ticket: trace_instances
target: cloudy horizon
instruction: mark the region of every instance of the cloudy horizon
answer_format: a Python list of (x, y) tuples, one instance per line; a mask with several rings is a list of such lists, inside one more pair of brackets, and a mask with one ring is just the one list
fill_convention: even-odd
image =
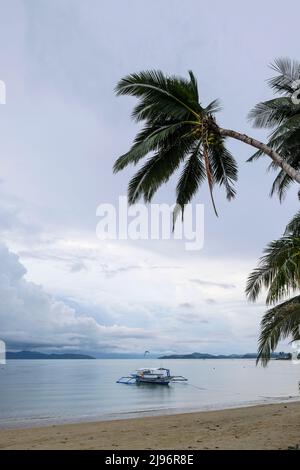
[[(297, 60), (297, 33), (299, 6), (294, 0), (284, 12), (273, 1), (271, 14), (269, 6), (255, 0), (246, 15), (231, 0), (225, 5), (215, 0), (208, 4), (189, 0), (190, 8), (182, 10), (180, 1), (151, 2), (103, 2), (13, 0), (9, 2), (1, 1), (2, 25), (0, 32), (0, 79), (6, 83), (6, 105), (0, 104), (1, 141), (0, 149), (0, 337), (10, 349), (35, 349), (43, 351), (69, 351), (142, 354), (145, 350), (155, 353), (243, 353), (256, 352), (260, 321), (265, 308), (263, 295), (255, 305), (248, 302), (244, 293), (247, 276), (256, 265), (266, 244), (281, 235), (286, 224), (298, 209), (297, 189), (293, 186), (282, 204), (269, 194), (274, 173), (267, 173), (268, 157), (251, 164), (245, 162), (253, 153), (252, 149), (238, 142), (227, 142), (238, 163), (239, 175), (236, 200), (229, 203), (221, 190), (216, 190), (216, 201), (220, 218), (214, 216), (207, 188), (203, 186), (193, 202), (204, 205), (204, 248), (197, 251), (187, 251), (182, 240), (99, 240), (96, 233), (98, 205), (106, 203), (117, 205), (119, 197), (126, 194), (128, 179), (134, 173), (132, 168), (116, 175), (111, 171), (115, 159), (129, 149), (138, 127), (129, 117), (135, 101), (129, 97), (116, 97), (113, 90), (117, 82), (125, 74), (146, 69), (160, 69), (167, 73), (186, 76), (190, 68), (198, 78), (201, 101), (205, 104), (219, 97), (223, 108), (218, 117), (220, 123), (264, 141), (268, 135), (265, 131), (253, 129), (247, 119), (247, 114), (256, 103), (273, 97), (265, 81), (274, 74), (268, 66), (276, 57), (286, 56)], [(173, 204), (176, 177), (155, 196), (154, 203)], [(275, 34), (275, 24), (285, 25), (286, 33)], [(281, 347), (289, 348), (287, 341)]]

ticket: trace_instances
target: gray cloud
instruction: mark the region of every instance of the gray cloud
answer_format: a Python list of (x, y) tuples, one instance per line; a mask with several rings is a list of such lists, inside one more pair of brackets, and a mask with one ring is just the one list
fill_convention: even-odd
[(205, 298), (206, 303), (210, 305), (213, 305), (217, 304), (217, 301), (211, 298), (207, 298), (206, 300)]
[(184, 303), (180, 303), (179, 306), (181, 308), (193, 309), (194, 308), (194, 304), (193, 304), (189, 302), (182, 302)]
[(56, 250), (50, 250), (43, 246), (43, 249), (21, 250), (17, 253), (23, 258), (34, 259), (44, 261), (52, 261), (64, 264), (71, 273), (79, 272), (88, 269), (87, 262), (96, 262), (98, 267), (107, 278), (110, 278), (120, 274), (141, 270), (172, 270), (181, 269), (181, 266), (153, 265), (144, 263), (140, 265), (128, 264), (118, 264), (114, 258), (111, 263), (102, 263), (93, 251), (86, 250), (80, 253), (75, 250), (70, 254)]
[(75, 262), (71, 264), (70, 268), (70, 272), (72, 273), (76, 273), (87, 269), (87, 266), (81, 261), (77, 262)]
[(190, 279), (190, 282), (195, 283), (202, 286), (208, 286), (221, 288), (226, 289), (233, 289), (237, 287), (235, 285), (231, 283), (219, 282), (208, 281), (200, 279)]
[(187, 323), (191, 323), (208, 324), (210, 323), (203, 315), (195, 312), (181, 312), (176, 315), (176, 319), (181, 322)]
[(103, 271), (106, 275), (107, 277), (111, 277), (118, 274), (125, 273), (136, 270), (172, 270), (181, 269), (181, 266), (175, 266), (153, 265), (145, 265), (147, 264), (141, 265), (127, 265), (116, 267), (110, 267), (106, 264), (102, 264), (101, 266)]

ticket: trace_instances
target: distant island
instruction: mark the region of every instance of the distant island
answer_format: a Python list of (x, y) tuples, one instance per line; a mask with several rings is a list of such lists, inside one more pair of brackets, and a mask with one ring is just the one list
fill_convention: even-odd
[(6, 355), (6, 359), (10, 360), (11, 359), (51, 359), (55, 360), (56, 359), (96, 359), (93, 357), (88, 355), (80, 354), (67, 353), (61, 354), (47, 354), (38, 352), (30, 351), (23, 351), (15, 352), (7, 351)]
[[(195, 352), (190, 354), (174, 354), (161, 356), (157, 359), (256, 359), (257, 355), (256, 353), (237, 354), (225, 355), (214, 355), (206, 353), (199, 353)], [(272, 353), (271, 356), (273, 359), (282, 360), (289, 360), (293, 356), (289, 353), (279, 352), (281, 353)]]
[[(143, 355), (124, 354), (124, 355), (119, 354), (109, 355), (100, 355), (94, 356), (76, 353), (65, 353), (57, 354), (53, 353), (49, 354), (33, 351), (21, 351), (17, 352), (7, 351), (6, 355), (6, 359), (10, 360), (15, 359), (25, 359), (29, 360), (34, 359), (49, 359), (53, 360), (66, 359), (94, 359), (98, 358), (105, 359), (144, 359)], [(226, 355), (224, 354), (216, 355), (205, 353), (194, 352), (189, 354), (173, 354), (160, 356), (155, 358), (162, 359), (256, 359), (257, 353), (235, 354)], [(280, 352), (278, 353), (272, 353), (270, 358), (277, 360), (290, 360), (292, 357), (291, 353)], [(154, 355), (151, 359), (155, 359)], [(298, 357), (300, 360), (300, 355)]]

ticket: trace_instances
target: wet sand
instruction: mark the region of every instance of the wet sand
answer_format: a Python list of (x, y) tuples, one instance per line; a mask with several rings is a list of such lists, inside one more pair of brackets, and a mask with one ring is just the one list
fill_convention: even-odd
[(217, 411), (198, 412), (164, 416), (146, 417), (121, 420), (58, 425), (18, 429), (0, 429), (0, 449), (70, 449), (103, 449), (107, 450), (144, 449), (154, 450), (219, 449), (286, 449), (290, 446), (300, 445), (300, 402), (255, 406)]

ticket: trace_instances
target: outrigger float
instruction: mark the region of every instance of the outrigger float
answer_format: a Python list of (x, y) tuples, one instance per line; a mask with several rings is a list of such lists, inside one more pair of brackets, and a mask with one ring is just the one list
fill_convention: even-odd
[(138, 384), (145, 383), (150, 384), (169, 385), (170, 382), (186, 382), (188, 379), (182, 376), (172, 376), (169, 369), (163, 368), (143, 368), (136, 370), (136, 372), (127, 376), (122, 377), (116, 382), (123, 384)]

